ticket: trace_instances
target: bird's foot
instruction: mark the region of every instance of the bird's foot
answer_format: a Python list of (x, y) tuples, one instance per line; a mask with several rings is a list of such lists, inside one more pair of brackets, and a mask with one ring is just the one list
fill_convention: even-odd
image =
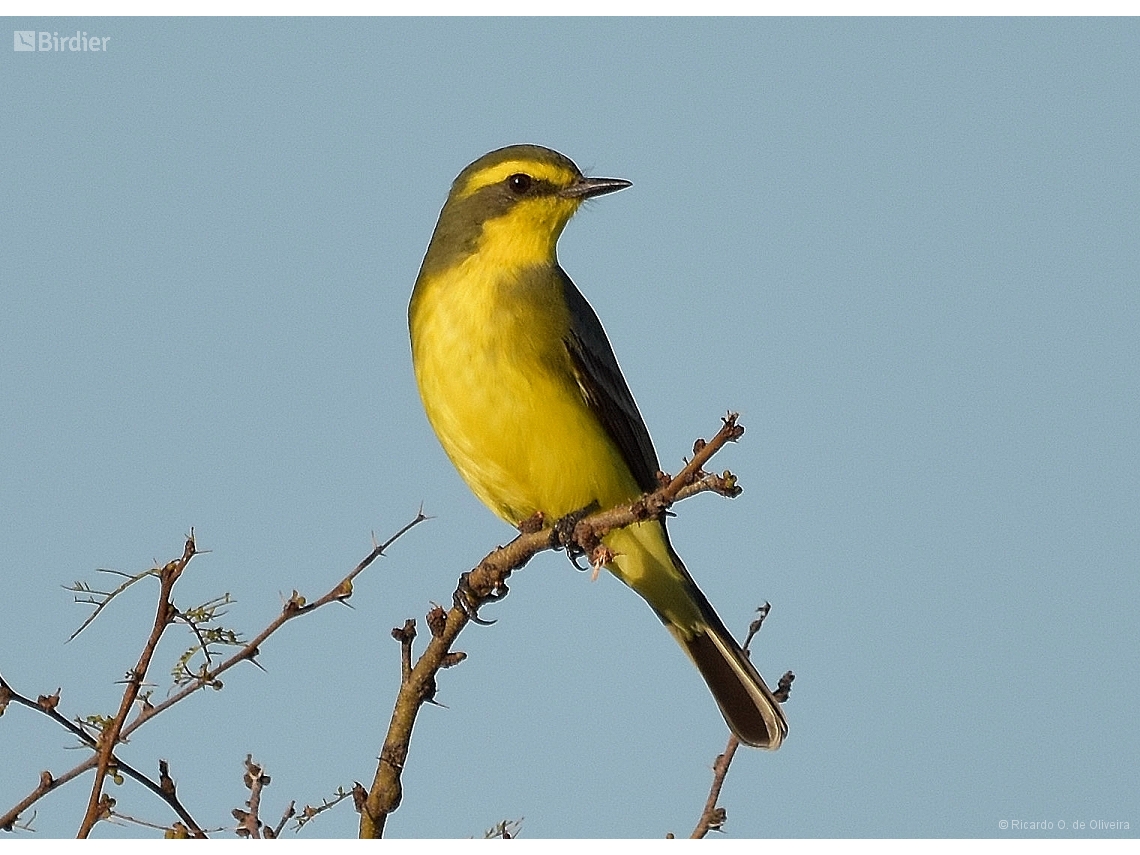
[(495, 620), (484, 620), (478, 616), (478, 610), (483, 604), (503, 599), (509, 591), (505, 583), (500, 582), (496, 589), (484, 595), (480, 595), (473, 590), (470, 584), (469, 573), (465, 573), (461, 575), (459, 584), (453, 596), (453, 604), (464, 613), (471, 622), (484, 626), (494, 625)]
[(564, 548), (571, 562), (578, 570), (584, 571), (590, 568), (580, 565), (578, 559), (586, 553), (577, 543), (574, 538), (574, 532), (577, 525), (582, 519), (598, 510), (600, 506), (595, 499), (587, 505), (562, 517), (555, 522), (553, 529), (556, 538), (559, 545)]

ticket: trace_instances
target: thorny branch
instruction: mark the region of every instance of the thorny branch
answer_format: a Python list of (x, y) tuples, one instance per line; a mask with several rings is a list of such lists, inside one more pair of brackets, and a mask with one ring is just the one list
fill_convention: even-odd
[(236, 833), (244, 838), (262, 839), (262, 831), (266, 832), (265, 837), (271, 838), (275, 835), (272, 828), (264, 827), (259, 817), (262, 788), (269, 785), (271, 780), (260, 765), (254, 763), (251, 755), (247, 755), (245, 761), (246, 770), (243, 779), (244, 785), (252, 792), (246, 803), (249, 810), (235, 809), (231, 813), (238, 822)]
[(185, 544), (183, 557), (170, 562), (159, 571), (160, 586), (159, 601), (153, 628), (136, 665), (126, 676), (127, 687), (121, 700), (119, 710), (110, 725), (104, 728), (97, 738), (96, 772), (87, 809), (77, 836), (82, 839), (88, 837), (96, 822), (107, 815), (113, 806), (113, 801), (103, 794), (103, 788), (114, 750), (119, 741), (127, 717), (136, 700), (161, 636), (172, 621), (175, 610), (171, 598), (174, 585), (195, 553), (195, 543), (192, 531)]
[(523, 818), (515, 820), (505, 820), (501, 821), (491, 828), (484, 831), (483, 839), (512, 839), (516, 838), (521, 830), (523, 823)]
[[(247, 659), (255, 664), (260, 645), (288, 621), (333, 602), (345, 603), (351, 596), (353, 580), (369, 566), (406, 532), (428, 518), (421, 509), (414, 519), (383, 543), (379, 544), (325, 595), (310, 603), (295, 590), (280, 613), (270, 624), (232, 656), (214, 667), (204, 666), (199, 673), (187, 678), (184, 687), (157, 705), (144, 697), (139, 711), (128, 724), (126, 718), (139, 693), (159, 636), (172, 621), (182, 617), (170, 598), (173, 585), (196, 550), (192, 531), (188, 538), (181, 558), (132, 579), (155, 575), (160, 578), (160, 597), (154, 628), (135, 669), (126, 675), (127, 689), (117, 717), (103, 725), (99, 734), (94, 737), (56, 712), (60, 693), (33, 701), (19, 694), (0, 678), (0, 712), (9, 700), (46, 714), (74, 734), (94, 752), (82, 762), (58, 777), (44, 770), (36, 787), (23, 799), (0, 817), (0, 832), (14, 829), (21, 814), (50, 792), (91, 769), (103, 769), (92, 794), (79, 836), (86, 836), (95, 822), (111, 815), (115, 803), (101, 792), (107, 773), (116, 769), (138, 781), (165, 800), (178, 814), (191, 836), (206, 836), (201, 828), (178, 802), (168, 775), (163, 775), (158, 785), (114, 756), (114, 746), (125, 741), (140, 727), (160, 713), (205, 687), (221, 688), (220, 676)], [(89, 618), (80, 629), (91, 623)]]
[(663, 516), (673, 503), (699, 492), (713, 491), (732, 498), (741, 492), (732, 473), (708, 474), (702, 468), (717, 451), (744, 434), (734, 412), (723, 418), (723, 425), (711, 441), (697, 440), (692, 459), (675, 478), (659, 473), (660, 488), (631, 503), (588, 514), (576, 521), (568, 533), (562, 524), (543, 528), (543, 519), (529, 520), (518, 537), (486, 556), (475, 568), (461, 576), (450, 611), (437, 607), (427, 616), (431, 638), (415, 665), (411, 667), (411, 646), (415, 633), (413, 621), (393, 633), (402, 643), (402, 681), (381, 753), (375, 778), (361, 809), (360, 838), (382, 838), (387, 817), (398, 808), (402, 797), (402, 773), (409, 749), (412, 729), (421, 706), (435, 697), (437, 671), (456, 663), (462, 654), (452, 653), (450, 647), (469, 622), (486, 623), (477, 614), (482, 605), (504, 598), (508, 591), (506, 582), (513, 571), (522, 567), (538, 552), (566, 547), (571, 553), (586, 554), (596, 569), (613, 557), (600, 540), (612, 530)]
[[(203, 830), (177, 798), (173, 780), (169, 778), (167, 761), (159, 761), (160, 777), (158, 782), (116, 757), (112, 757), (111, 767), (127, 777), (134, 779), (167, 803), (181, 819), (191, 836), (204, 836)], [(97, 740), (79, 723), (73, 722), (57, 711), (60, 695), (58, 690), (51, 696), (40, 695), (35, 701), (16, 692), (10, 684), (0, 675), (0, 715), (8, 702), (14, 702), (46, 715), (75, 736), (86, 746), (93, 749), (97, 748)], [(20, 803), (15, 809), (0, 820), (11, 818), (13, 824), (20, 813), (42, 796), (74, 777), (54, 778), (46, 771), (41, 774), (40, 786), (32, 794), (35, 798)], [(87, 770), (95, 763), (96, 754), (91, 756), (89, 764), (84, 764), (77, 774)], [(8, 826), (0, 824), (0, 830), (13, 830)]]
[(333, 808), (341, 802), (348, 798), (352, 798), (358, 810), (367, 794), (362, 785), (358, 781), (348, 792), (339, 786), (333, 798), (322, 799), (321, 805), (317, 806), (306, 805), (297, 815), (295, 830), (298, 830), (321, 814)]
[(127, 580), (111, 591), (103, 591), (92, 588), (85, 582), (77, 581), (71, 586), (63, 586), (75, 594), (75, 603), (90, 605), (95, 607), (92, 612), (72, 634), (67, 640), (69, 642), (73, 640), (86, 629), (111, 602), (128, 588), (145, 578), (157, 576), (162, 572), (159, 568), (152, 568), (138, 574), (130, 575), (114, 570), (100, 568), (96, 571), (114, 575), (125, 576)]

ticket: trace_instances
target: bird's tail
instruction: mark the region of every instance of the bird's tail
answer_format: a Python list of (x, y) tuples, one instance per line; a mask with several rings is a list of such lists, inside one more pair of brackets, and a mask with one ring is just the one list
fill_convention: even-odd
[(789, 730), (780, 704), (688, 573), (683, 563), (670, 546), (664, 526), (658, 522), (646, 522), (611, 533), (605, 541), (619, 554), (609, 568), (643, 597), (666, 625), (699, 670), (730, 728), (744, 744), (773, 750), (778, 748)]
[(669, 629), (699, 670), (730, 728), (744, 744), (774, 750), (780, 746), (788, 731), (787, 723), (780, 705), (763, 679), (699, 591), (693, 586), (705, 613), (705, 626), (690, 630), (667, 623)]

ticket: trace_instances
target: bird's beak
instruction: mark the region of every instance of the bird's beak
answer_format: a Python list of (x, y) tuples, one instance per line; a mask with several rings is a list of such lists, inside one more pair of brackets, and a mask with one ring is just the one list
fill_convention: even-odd
[(573, 184), (561, 191), (560, 195), (567, 198), (584, 199), (618, 191), (630, 186), (632, 182), (622, 179), (582, 177)]

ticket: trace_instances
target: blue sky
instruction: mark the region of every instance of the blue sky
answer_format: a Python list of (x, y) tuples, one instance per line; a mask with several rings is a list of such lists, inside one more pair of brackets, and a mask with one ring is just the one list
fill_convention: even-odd
[[(10, 29), (109, 37), (107, 52), (0, 52), (4, 122), (0, 339), (0, 673), (27, 695), (61, 690), (66, 715), (110, 713), (153, 617), (152, 592), (132, 591), (73, 643), (63, 643), (87, 613), (60, 587), (104, 567), (134, 572), (176, 556), (191, 525), (204, 549), (179, 587), (180, 606), (230, 592), (229, 624), (252, 636), (295, 590), (319, 596), (422, 504), (436, 518), (410, 533), (356, 585), (352, 609), (328, 609), (287, 627), (251, 666), (143, 728), (121, 753), (145, 770), (164, 757), (199, 823), (222, 826), (242, 800), (242, 759), (251, 752), (271, 773), (266, 815), (371, 778), (397, 686), (399, 650), (388, 631), (450, 597), (458, 574), (512, 534), (466, 490), (429, 431), (411, 378), (406, 301), (451, 178), (474, 157), (505, 144), (534, 141), (563, 151), (590, 174), (631, 179), (634, 187), (586, 206), (563, 235), (559, 259), (599, 313), (667, 470), (733, 408), (748, 432), (715, 463), (738, 474), (745, 493), (732, 502), (706, 496), (682, 504), (670, 529), (677, 549), (728, 625), (743, 632), (757, 603), (774, 604), (753, 657), (767, 677), (796, 671), (784, 748), (739, 755), (723, 794), (728, 836), (1027, 836), (1000, 821), (1053, 821), (1043, 836), (1135, 836), (1137, 799), (1140, 444), (1139, 62), (1136, 20), (221, 20), (9, 18)], [(469, 627), (459, 641), (469, 660), (441, 676), (439, 701), (418, 722), (391, 837), (466, 836), (519, 816), (529, 837), (654, 837), (688, 833), (699, 814), (726, 729), (695, 671), (642, 601), (607, 574), (595, 582), (549, 554), (519, 572), (492, 628)], [(0, 809), (78, 761), (66, 733), (14, 706), (0, 721)], [(35, 824), (42, 837), (74, 834), (86, 798), (81, 781), (41, 802)], [(124, 813), (164, 823), (170, 814), (130, 783), (114, 792)], [(357, 819), (347, 804), (319, 821), (310, 836), (352, 836)], [(161, 696), (185, 636), (163, 645), (153, 672)], [(1071, 830), (1095, 820), (1130, 822), (1130, 832)], [(101, 825), (101, 836), (148, 833)]]

